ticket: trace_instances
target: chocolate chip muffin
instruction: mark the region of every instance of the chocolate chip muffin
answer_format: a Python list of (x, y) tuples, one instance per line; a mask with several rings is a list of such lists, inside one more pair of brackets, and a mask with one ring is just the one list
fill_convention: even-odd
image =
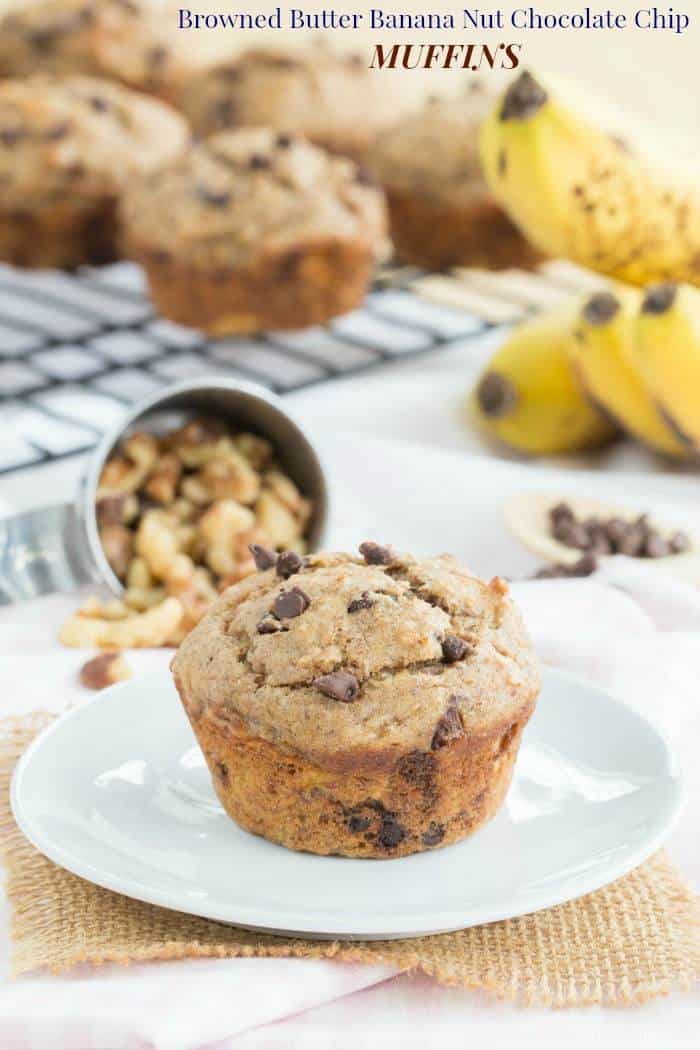
[(116, 199), (126, 183), (137, 173), (150, 171), (183, 150), (189, 136), (184, 120), (166, 105), (109, 82), (87, 77), (57, 78), (38, 76), (20, 80), (0, 81), (0, 258), (21, 266), (71, 268), (83, 263), (108, 261), (116, 256)]
[(480, 81), (474, 81), (464, 95), (448, 99), (430, 98), (421, 110), (402, 119), (378, 139), (369, 154), (368, 165), (387, 193), (392, 237), (397, 255), (403, 262), (433, 270), (439, 270), (458, 265), (498, 269), (517, 266), (530, 266), (541, 259), (492, 199), (481, 170), (478, 151), (478, 128), (493, 104), (493, 99)]
[(323, 47), (294, 52), (259, 49), (251, 50), (202, 72), (186, 81), (181, 94), (180, 107), (189, 119), (196, 133), (206, 137), (224, 129), (242, 126), (266, 126), (301, 135), (324, 148), (361, 160), (370, 144), (392, 118), (393, 109), (387, 84), (370, 71), (361, 55), (341, 55)]
[(292, 849), (353, 857), (390, 858), (453, 843), (477, 829), (497, 812), (508, 789), (523, 729), (534, 709), (539, 687), (539, 671), (520, 618), (501, 579), (483, 583), (447, 557), (419, 560), (370, 542), (360, 545), (361, 557), (323, 553), (305, 558), (253, 548), (260, 572), (227, 590), (182, 645), (171, 664), (176, 686), (210, 769), (215, 790), (227, 813), (243, 828)]
[(197, 67), (189, 56), (176, 47), (175, 33), (166, 31), (173, 12), (153, 0), (40, 0), (19, 9), (10, 11), (0, 21), (0, 75), (8, 77), (28, 76), (40, 72), (59, 76), (79, 74), (110, 77), (138, 90), (169, 98), (184, 80), (194, 75)]
[(323, 322), (354, 307), (363, 297), (377, 260), (386, 252), (386, 216), (382, 191), (367, 183), (350, 160), (330, 155), (300, 139), (268, 129), (247, 129), (224, 133), (194, 145), (184, 157), (163, 172), (130, 188), (122, 208), (127, 251), (145, 266), (154, 303), (165, 316), (216, 335), (296, 328)]

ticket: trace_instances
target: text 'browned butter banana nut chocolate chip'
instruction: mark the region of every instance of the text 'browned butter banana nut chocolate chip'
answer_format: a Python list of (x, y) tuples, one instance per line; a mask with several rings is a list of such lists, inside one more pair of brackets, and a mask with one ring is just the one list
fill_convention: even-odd
[(303, 327), (325, 321), (355, 307), (366, 293), (375, 265), (387, 252), (387, 223), (383, 195), (350, 160), (332, 155), (286, 133), (260, 128), (223, 133), (192, 147), (180, 161), (129, 188), (122, 209), (128, 252), (145, 266), (153, 299), (163, 315), (217, 335)]
[(227, 813), (243, 828), (294, 850), (368, 858), (391, 858), (453, 843), (470, 834), (496, 813), (507, 792), (523, 730), (534, 709), (540, 685), (538, 666), (520, 616), (500, 578), (484, 583), (447, 556), (419, 560), (374, 542), (362, 544), (360, 557), (339, 553), (314, 554), (293, 561), (262, 551), (255, 557), (261, 571), (227, 590), (181, 646), (171, 665), (176, 685), (209, 767), (216, 792)]
[(20, 266), (72, 268), (84, 263), (109, 261), (116, 256), (116, 201), (127, 182), (139, 173), (146, 174), (171, 160), (184, 149), (190, 135), (184, 120), (165, 104), (108, 81), (90, 77), (51, 77), (40, 75), (22, 80), (0, 80), (0, 258)]

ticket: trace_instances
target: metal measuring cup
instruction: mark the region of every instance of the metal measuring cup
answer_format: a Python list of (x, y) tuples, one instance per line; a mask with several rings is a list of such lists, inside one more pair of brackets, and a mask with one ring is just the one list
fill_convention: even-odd
[(249, 430), (269, 440), (283, 469), (312, 503), (313, 510), (306, 537), (311, 551), (321, 545), (328, 516), (328, 490), (324, 471), (318, 453), (297, 420), (280, 399), (261, 386), (223, 376), (175, 383), (137, 403), (115, 427), (106, 434), (90, 455), (75, 501), (42, 508), (0, 520), (0, 604), (9, 604), (52, 593), (70, 591), (89, 583), (106, 585), (115, 596), (120, 596), (124, 587), (107, 562), (99, 537), (96, 509), (97, 486), (104, 464), (122, 440), (133, 430), (142, 429), (157, 433), (173, 429), (194, 416), (216, 417), (237, 430)]

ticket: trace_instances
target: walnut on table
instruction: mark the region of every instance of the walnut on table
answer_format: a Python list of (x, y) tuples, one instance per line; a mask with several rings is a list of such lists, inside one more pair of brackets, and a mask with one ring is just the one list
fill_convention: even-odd
[(103, 652), (87, 661), (81, 668), (79, 674), (79, 682), (88, 689), (100, 690), (108, 686), (127, 679), (131, 677), (132, 673), (130, 668), (123, 657), (117, 652)]

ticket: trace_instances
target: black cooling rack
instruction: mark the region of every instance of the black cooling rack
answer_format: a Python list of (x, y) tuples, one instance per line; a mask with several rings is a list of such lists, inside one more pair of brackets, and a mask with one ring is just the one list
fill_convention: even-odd
[(196, 332), (156, 317), (146, 296), (141, 270), (131, 263), (120, 263), (100, 269), (88, 269), (76, 275), (50, 271), (20, 271), (0, 265), (0, 474), (45, 463), (89, 449), (132, 403), (175, 380), (223, 373), (256, 381), (281, 394), (435, 351), (478, 336), (498, 324), (508, 322), (537, 305), (537, 300), (563, 294), (560, 275), (512, 274), (510, 282), (474, 273), (470, 279), (422, 276), (411, 270), (385, 271), (360, 308), (326, 326), (295, 332), (274, 332), (258, 338), (232, 338), (209, 341)]
[(199, 333), (157, 318), (143, 292), (141, 271), (128, 263), (74, 275), (50, 272), (25, 273), (0, 267), (0, 387), (3, 439), (0, 445), (0, 472), (7, 472), (86, 450), (122, 415), (126, 406), (175, 380), (224, 373), (257, 381), (280, 394), (437, 349), (457, 339), (479, 335), (490, 323), (464, 313), (424, 301), (402, 286), (378, 287), (359, 309), (324, 328), (274, 333), (258, 338), (206, 340)]

